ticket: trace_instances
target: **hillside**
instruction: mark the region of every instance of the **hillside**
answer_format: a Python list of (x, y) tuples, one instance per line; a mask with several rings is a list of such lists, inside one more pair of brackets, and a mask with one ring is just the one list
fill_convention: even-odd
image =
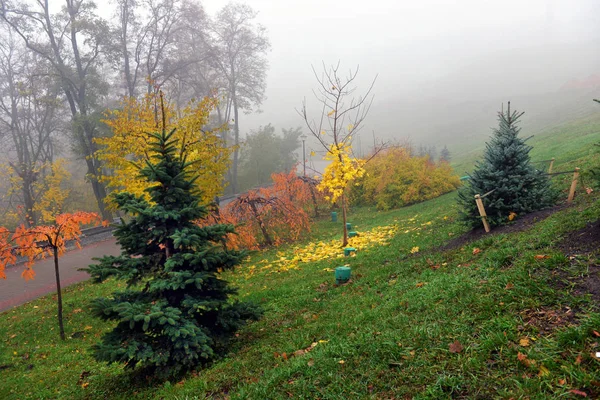
[[(575, 203), (516, 220), (514, 225), (485, 234), (481, 231), (469, 232), (457, 221), (456, 193), (397, 210), (381, 212), (368, 208), (352, 209), (349, 220), (360, 234), (353, 244), (359, 249), (355, 257), (339, 258), (339, 223), (319, 220), (310, 236), (298, 244), (253, 254), (243, 266), (225, 277), (239, 287), (239, 297), (259, 302), (266, 310), (264, 318), (241, 331), (227, 357), (177, 382), (155, 384), (124, 373), (119, 366), (99, 364), (91, 360), (89, 348), (110, 325), (89, 316), (89, 300), (115, 290), (114, 280), (98, 286), (86, 282), (70, 287), (65, 294), (66, 331), (71, 338), (62, 344), (55, 330), (54, 301), (50, 296), (0, 314), (0, 397), (4, 399), (45, 398), (93, 399), (110, 398), (264, 399), (305, 398), (410, 398), (433, 399), (456, 398), (480, 399), (499, 398), (598, 398), (600, 394), (600, 360), (595, 356), (600, 335), (600, 273), (598, 253), (600, 198), (595, 192), (588, 194), (579, 188)], [(557, 157), (556, 170), (594, 166), (599, 158), (590, 149), (600, 122), (596, 117), (549, 129), (533, 139), (535, 158)], [(332, 269), (345, 263), (352, 267), (352, 280), (345, 285), (335, 286)], [(561, 191), (568, 189), (569, 178), (555, 180)]]

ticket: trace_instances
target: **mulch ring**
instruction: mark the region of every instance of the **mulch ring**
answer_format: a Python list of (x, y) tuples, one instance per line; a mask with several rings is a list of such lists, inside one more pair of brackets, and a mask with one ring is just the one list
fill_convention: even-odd
[(555, 213), (563, 210), (569, 207), (570, 204), (565, 203), (556, 206), (524, 215), (517, 218), (512, 222), (506, 225), (492, 228), (491, 232), (486, 233), (483, 227), (472, 230), (448, 242), (448, 243), (436, 250), (441, 251), (445, 251), (463, 247), (469, 243), (491, 235), (506, 233), (520, 232), (528, 229), (538, 222), (542, 221)]
[(527, 309), (520, 312), (523, 323), (517, 327), (520, 332), (532, 330), (533, 329), (543, 336), (551, 334), (556, 329), (564, 327), (577, 325), (576, 312), (570, 308), (565, 306), (558, 309), (552, 309), (547, 307), (543, 307), (539, 309)]

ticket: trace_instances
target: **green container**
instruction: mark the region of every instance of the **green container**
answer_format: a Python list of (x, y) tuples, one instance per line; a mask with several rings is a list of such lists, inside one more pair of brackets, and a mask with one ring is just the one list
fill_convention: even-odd
[(344, 248), (344, 256), (348, 257), (349, 256), (350, 256), (352, 252), (356, 252), (356, 249), (352, 247), (347, 247), (349, 248)]
[(332, 222), (337, 222), (337, 212), (331, 212), (331, 218)]
[(352, 228), (352, 224), (350, 223), (346, 223), (346, 226), (347, 230), (351, 230)]
[(358, 236), (358, 233), (355, 231), (352, 231), (348, 232), (348, 237), (350, 237), (350, 238)]
[(340, 266), (335, 269), (335, 275), (336, 283), (338, 284), (342, 284), (348, 282), (350, 278), (351, 274), (351, 268), (347, 266)]

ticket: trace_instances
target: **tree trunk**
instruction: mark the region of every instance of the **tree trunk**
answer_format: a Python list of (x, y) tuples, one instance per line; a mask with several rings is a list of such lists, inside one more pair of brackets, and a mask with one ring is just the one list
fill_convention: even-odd
[(342, 194), (341, 199), (342, 206), (343, 226), (343, 242), (342, 246), (345, 247), (348, 245), (348, 239), (347, 224), (346, 226), (347, 221), (346, 202), (345, 196), (346, 195)]
[(238, 119), (239, 113), (236, 96), (235, 92), (233, 95), (234, 123), (234, 150), (232, 170), (231, 178), (232, 180), (231, 182), (233, 194), (236, 194), (238, 191), (238, 181), (237, 183), (238, 175), (239, 149), (239, 123)]
[(58, 256), (58, 248), (55, 246), (53, 246), (53, 251), (55, 271), (56, 282), (57, 292), (58, 314), (58, 320), (59, 326), (60, 336), (63, 341), (65, 340), (65, 336), (63, 323), (62, 302), (62, 294), (61, 289), (59, 269)]
[(319, 218), (318, 204), (317, 201), (316, 196), (314, 191), (314, 187), (310, 184), (308, 184), (312, 199), (314, 208), (315, 218)]
[(251, 208), (256, 220), (258, 222), (262, 232), (265, 239), (265, 241), (268, 246), (272, 246), (273, 242), (269, 235), (265, 225), (254, 203), (250, 203)]
[(97, 171), (96, 171), (93, 160), (86, 158), (87, 167), (88, 171), (87, 175), (90, 180), (95, 197), (97, 201), (97, 204), (103, 219), (110, 221), (112, 221), (112, 214), (106, 207), (104, 200), (107, 196), (105, 187), (102, 183), (98, 181)]

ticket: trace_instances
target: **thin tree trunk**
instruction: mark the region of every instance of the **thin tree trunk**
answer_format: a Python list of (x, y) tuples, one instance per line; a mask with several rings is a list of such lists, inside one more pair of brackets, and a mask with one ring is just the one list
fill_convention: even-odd
[(310, 184), (308, 184), (312, 199), (314, 208), (315, 218), (319, 218), (318, 204), (317, 201), (316, 196), (314, 191), (314, 187)]
[(265, 225), (261, 217), (258, 213), (258, 211), (256, 207), (253, 203), (250, 203), (251, 208), (256, 220), (258, 221), (260, 227), (262, 232), (265, 239), (265, 241), (268, 246), (272, 246), (273, 242), (269, 235)]
[(61, 289), (59, 269), (58, 256), (58, 248), (55, 246), (53, 246), (54, 263), (55, 269), (56, 285), (57, 289), (58, 315), (58, 320), (61, 340), (65, 340), (65, 336), (63, 323), (62, 302), (62, 294)]
[(232, 185), (232, 189), (234, 194), (238, 192), (238, 173), (239, 151), (239, 123), (238, 119), (239, 113), (236, 96), (234, 92), (233, 98), (234, 120), (234, 145), (235, 145), (233, 158), (232, 173), (232, 179), (231, 183)]
[(341, 199), (342, 206), (343, 226), (343, 242), (342, 246), (345, 247), (348, 245), (348, 239), (347, 224), (346, 226), (347, 221), (346, 202), (345, 196), (346, 195), (342, 194)]

